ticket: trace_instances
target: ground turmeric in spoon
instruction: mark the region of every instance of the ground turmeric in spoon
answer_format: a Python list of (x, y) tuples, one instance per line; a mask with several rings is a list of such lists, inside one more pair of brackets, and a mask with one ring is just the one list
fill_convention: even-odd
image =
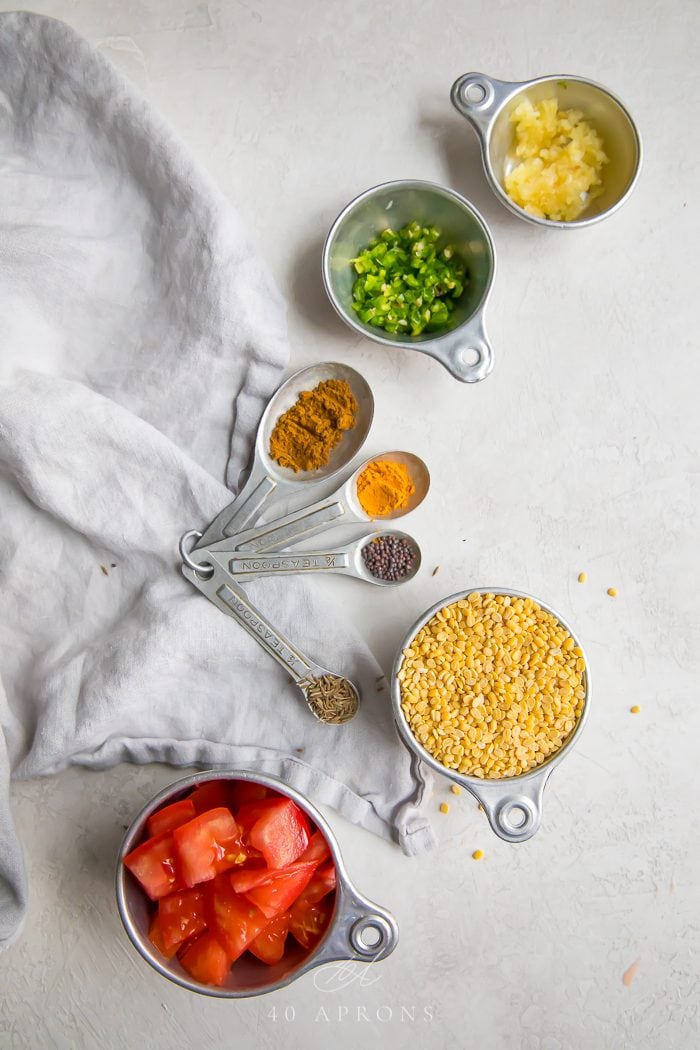
[(373, 518), (386, 516), (398, 509), (406, 506), (415, 489), (409, 471), (405, 464), (392, 461), (372, 461), (361, 473), (357, 482), (357, 493), (360, 504), (366, 513)]

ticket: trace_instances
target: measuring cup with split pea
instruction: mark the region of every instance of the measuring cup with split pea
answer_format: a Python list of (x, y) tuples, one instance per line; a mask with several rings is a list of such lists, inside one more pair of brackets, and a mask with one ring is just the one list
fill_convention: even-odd
[[(238, 583), (245, 583), (253, 579), (301, 574), (341, 574), (351, 576), (378, 586), (395, 586), (413, 579), (421, 565), (421, 553), (417, 542), (408, 534), (397, 531), (382, 531), (327, 551), (307, 551), (283, 553), (262, 553), (248, 554), (244, 552), (233, 553), (219, 549), (215, 551), (209, 548), (208, 554), (212, 561), (223, 567)], [(384, 537), (394, 537), (406, 544), (413, 558), (404, 575), (393, 579), (380, 578), (370, 571), (362, 554), (363, 549), (375, 540)]]
[[(259, 516), (264, 506), (272, 499), (278, 500), (299, 491), (304, 487), (328, 480), (346, 467), (362, 446), (368, 434), (373, 417), (374, 403), (371, 390), (365, 379), (354, 369), (344, 364), (328, 362), (307, 367), (297, 372), (284, 382), (272, 397), (261, 419), (256, 436), (253, 464), (247, 481), (234, 500), (225, 507), (201, 534), (193, 530), (185, 533), (180, 542), (180, 552), (183, 561), (187, 564), (188, 546), (192, 538), (196, 540), (195, 548), (201, 548), (243, 529)], [(321, 382), (334, 379), (347, 381), (358, 404), (355, 425), (343, 434), (339, 443), (332, 452), (326, 465), (316, 470), (295, 472), (290, 468), (280, 466), (269, 454), (270, 436), (279, 417), (295, 403), (300, 393), (313, 388)]]
[(590, 667), (584, 653), (583, 685), (585, 692), (582, 713), (569, 736), (558, 750), (554, 752), (541, 764), (526, 772), (515, 776), (492, 779), (465, 774), (445, 765), (425, 748), (414, 733), (404, 711), (402, 701), (402, 686), (398, 676), (407, 652), (419, 633), (435, 616), (455, 603), (466, 600), (473, 593), (499, 595), (532, 600), (563, 627), (583, 653), (580, 640), (565, 619), (541, 599), (520, 591), (495, 587), (479, 587), (455, 593), (433, 605), (411, 627), (397, 651), (391, 675), (391, 690), (395, 724), (403, 743), (429, 767), (469, 791), (481, 805), (492, 829), (500, 838), (513, 843), (525, 841), (533, 836), (540, 827), (544, 789), (552, 772), (570, 753), (579, 740), (589, 713), (591, 693)]
[(255, 528), (240, 532), (231, 538), (210, 544), (205, 548), (199, 547), (190, 553), (190, 557), (200, 569), (209, 563), (208, 553), (244, 551), (272, 552), (281, 550), (333, 526), (368, 522), (373, 520), (362, 507), (357, 494), (357, 483), (360, 476), (371, 463), (390, 462), (402, 464), (407, 468), (414, 490), (405, 505), (382, 517), (383, 521), (396, 519), (414, 510), (423, 500), (428, 492), (430, 481), (427, 468), (420, 458), (408, 452), (392, 451), (367, 459), (335, 493), (313, 504)]

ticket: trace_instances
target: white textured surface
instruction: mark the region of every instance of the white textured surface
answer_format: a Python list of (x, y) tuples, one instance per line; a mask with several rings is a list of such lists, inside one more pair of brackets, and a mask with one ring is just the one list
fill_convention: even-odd
[[(469, 584), (500, 583), (536, 593), (568, 616), (587, 644), (596, 688), (590, 722), (578, 751), (554, 774), (546, 794), (543, 828), (532, 842), (511, 848), (493, 837), (469, 796), (452, 797), (441, 784), (434, 799), (440, 851), (417, 861), (330, 815), (357, 885), (396, 912), (403, 938), (394, 956), (342, 990), (319, 991), (311, 974), (281, 993), (240, 1004), (202, 1000), (170, 986), (136, 958), (122, 934), (113, 904), (112, 866), (122, 827), (147, 797), (176, 776), (170, 769), (122, 767), (99, 775), (74, 770), (52, 781), (15, 784), (13, 794), (30, 870), (32, 899), (23, 938), (0, 959), (0, 1047), (336, 1047), (341, 1050), (380, 1040), (393, 1048), (457, 1046), (490, 1050), (694, 1050), (700, 1041), (698, 845), (690, 821), (697, 808), (698, 534), (697, 136), (689, 131), (700, 99), (700, 82), (690, 43), (700, 28), (699, 9), (691, 1), (668, 9), (653, 3), (444, 3), (234, 2), (44, 0), (33, 9), (66, 20), (106, 54), (157, 106), (249, 221), (290, 303), (294, 365), (334, 358), (359, 366), (373, 386), (378, 408), (369, 451), (404, 445), (426, 458), (434, 480), (431, 496), (409, 525), (424, 547), (425, 570), (395, 596), (348, 580), (322, 581), (352, 606), (385, 668), (408, 624), (431, 602)], [(381, 180), (412, 175), (449, 183), (474, 201), (492, 225), (500, 266), (487, 320), (498, 359), (494, 375), (473, 390), (459, 385), (429, 359), (378, 347), (345, 331), (325, 303), (319, 277), (319, 247), (333, 215), (358, 191)], [(585, 232), (538, 231), (508, 215), (486, 188), (473, 135), (448, 104), (450, 82), (469, 68), (516, 80), (549, 72), (578, 72), (607, 84), (624, 98), (641, 124), (646, 166), (635, 194), (619, 215)], [(638, 958), (640, 966), (631, 987), (623, 986), (622, 974)], [(447, 818), (436, 812), (443, 797), (452, 805)], [(478, 865), (469, 856), (477, 846), (487, 854)]]

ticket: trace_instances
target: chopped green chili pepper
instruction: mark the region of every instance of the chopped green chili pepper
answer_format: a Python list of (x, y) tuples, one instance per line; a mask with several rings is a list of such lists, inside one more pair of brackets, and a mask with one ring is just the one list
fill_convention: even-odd
[(438, 248), (440, 232), (435, 226), (421, 227), (415, 220), (398, 230), (386, 229), (376, 238), (352, 261), (358, 277), (353, 286), (353, 308), (362, 322), (389, 332), (415, 336), (445, 328), (468, 280), (465, 263), (450, 245)]

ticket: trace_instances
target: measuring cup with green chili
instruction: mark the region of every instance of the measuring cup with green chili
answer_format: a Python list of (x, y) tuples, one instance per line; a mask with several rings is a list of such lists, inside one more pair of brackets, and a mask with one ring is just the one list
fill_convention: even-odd
[(352, 329), (383, 345), (412, 349), (435, 358), (458, 380), (472, 384), (485, 378), (493, 369), (493, 352), (486, 333), (483, 317), (495, 273), (495, 247), (486, 223), (472, 204), (451, 189), (419, 180), (401, 180), (372, 187), (349, 203), (332, 225), (324, 245), (322, 266), (325, 289), (337, 313)]

